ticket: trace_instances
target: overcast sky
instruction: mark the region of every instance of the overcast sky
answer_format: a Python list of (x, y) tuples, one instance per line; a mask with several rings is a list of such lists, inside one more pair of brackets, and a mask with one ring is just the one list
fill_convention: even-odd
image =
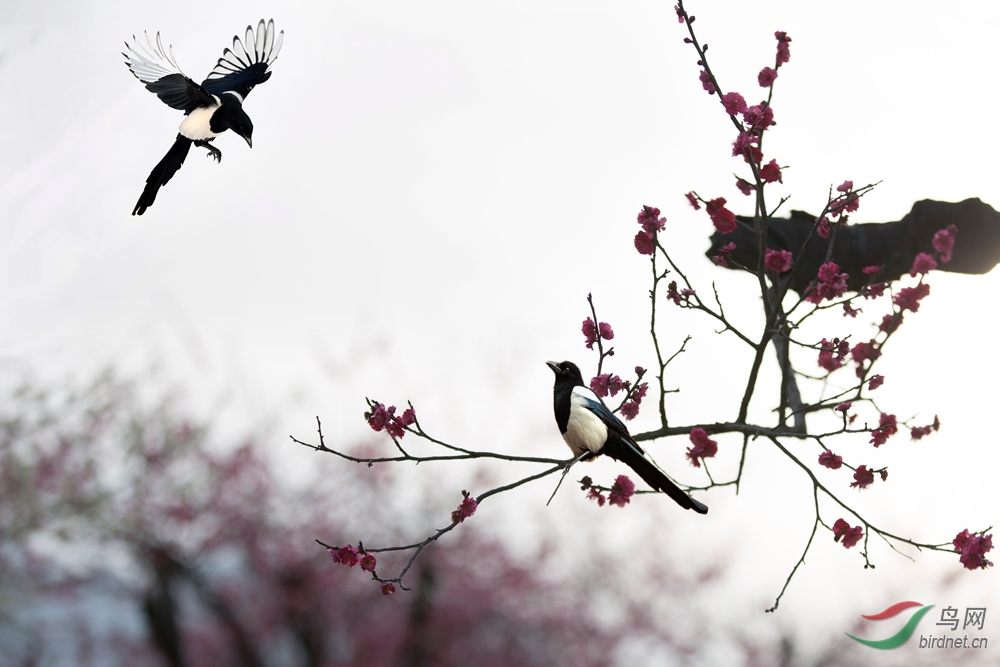
[[(739, 214), (751, 210), (732, 182), (743, 165), (728, 154), (734, 131), (717, 101), (700, 90), (695, 59), (668, 2), (241, 2), (6, 2), (0, 5), (0, 347), (8, 376), (80, 377), (107, 365), (181, 384), (205, 417), (224, 407), (224, 430), (269, 425), (281, 449), (288, 433), (309, 437), (317, 414), (340, 443), (365, 435), (364, 397), (417, 404), (425, 428), (467, 446), (561, 456), (566, 452), (551, 421), (551, 373), (542, 362), (553, 357), (590, 364), (579, 330), (592, 291), (602, 319), (615, 326), (618, 372), (655, 363), (648, 337), (647, 264), (632, 248), (636, 213), (644, 203), (663, 209), (670, 249), (702, 290), (717, 279), (729, 313), (751, 326), (760, 315), (754, 285), (716, 269), (703, 257), (711, 222), (684, 202), (684, 191), (728, 198)], [(1000, 14), (991, 2), (885, 3), (715, 2), (688, 3), (722, 87), (757, 101), (759, 68), (773, 63), (776, 29), (791, 34), (791, 62), (779, 71), (768, 154), (788, 167), (770, 198), (791, 193), (790, 207), (818, 212), (831, 184), (881, 182), (854, 217), (860, 221), (898, 220), (920, 199), (1000, 201), (995, 113)], [(862, 494), (837, 487), (889, 530), (933, 542), (998, 522), (995, 307), (998, 277), (980, 277), (931, 274), (932, 293), (886, 350), (880, 403), (886, 411), (944, 423), (940, 433), (915, 445), (901, 434), (875, 454), (859, 440), (844, 457), (891, 465), (890, 483)], [(996, 571), (965, 573), (949, 554), (917, 554), (915, 564), (873, 544), (879, 568), (872, 572), (823, 533), (775, 618), (758, 613), (773, 599), (808, 535), (811, 500), (807, 481), (763, 443), (756, 443), (740, 498), (723, 489), (707, 495), (709, 517), (670, 517), (679, 557), (726, 552), (734, 568), (727, 600), (733, 623), (781, 624), (799, 618), (804, 636), (827, 642), (845, 628), (831, 626), (828, 609), (871, 614), (902, 598), (955, 606), (1000, 605)], [(159, 30), (186, 74), (201, 81), (234, 35), (262, 17), (273, 18), (286, 37), (271, 80), (255, 89), (244, 104), (255, 125), (253, 150), (230, 132), (215, 140), (225, 158), (217, 165), (196, 148), (144, 217), (129, 215), (149, 172), (173, 142), (181, 116), (143, 89), (123, 65), (123, 40)], [(671, 408), (677, 423), (731, 419), (748, 362), (745, 352), (696, 317), (671, 311), (662, 338), (673, 349), (689, 330), (698, 334), (677, 366)], [(683, 461), (683, 438), (660, 444), (659, 462), (690, 484), (702, 480)], [(592, 515), (598, 509), (569, 493), (560, 497), (567, 517)], [(719, 470), (735, 463), (737, 441), (723, 440)], [(538, 488), (515, 501), (540, 508), (551, 489)], [(308, 452), (287, 450), (287, 467), (309, 466)], [(637, 431), (656, 424), (649, 409), (635, 422)], [(956, 574), (958, 588), (943, 593), (940, 577)], [(885, 311), (859, 317), (866, 328)]]

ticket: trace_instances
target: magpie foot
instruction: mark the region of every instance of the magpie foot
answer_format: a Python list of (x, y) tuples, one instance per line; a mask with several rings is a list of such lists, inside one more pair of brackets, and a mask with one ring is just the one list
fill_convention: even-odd
[(217, 163), (221, 163), (222, 153), (219, 149), (213, 146), (206, 141), (197, 141), (193, 143), (197, 146), (207, 149), (208, 152), (207, 157), (214, 158)]

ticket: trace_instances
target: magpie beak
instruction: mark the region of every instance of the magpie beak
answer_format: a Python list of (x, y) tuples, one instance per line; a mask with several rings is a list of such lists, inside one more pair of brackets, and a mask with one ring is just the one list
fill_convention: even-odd
[(244, 40), (234, 36), (232, 49), (227, 48), (205, 80), (200, 85), (182, 73), (170, 48), (164, 49), (158, 32), (154, 44), (146, 34), (146, 47), (133, 37), (134, 45), (125, 44), (129, 53), (123, 53), (130, 71), (168, 106), (186, 112), (173, 146), (154, 168), (147, 179), (145, 188), (133, 211), (133, 215), (141, 215), (154, 203), (158, 190), (168, 182), (182, 165), (192, 145), (207, 149), (210, 157), (221, 163), (222, 152), (209, 143), (229, 128), (243, 138), (252, 149), (253, 124), (243, 109), (243, 102), (256, 85), (266, 82), (283, 43), (283, 32), (275, 34), (274, 22), (261, 20), (255, 30), (248, 25)]
[(627, 465), (655, 490), (665, 493), (682, 507), (704, 514), (708, 513), (708, 507), (689, 496), (672, 482), (669, 478), (646, 457), (644, 451), (632, 437), (625, 426), (594, 392), (585, 386), (580, 370), (574, 363), (567, 361), (560, 362), (548, 361), (547, 366), (555, 373), (554, 394), (554, 412), (557, 424), (564, 440), (576, 457), (589, 453), (588, 459), (604, 454)]

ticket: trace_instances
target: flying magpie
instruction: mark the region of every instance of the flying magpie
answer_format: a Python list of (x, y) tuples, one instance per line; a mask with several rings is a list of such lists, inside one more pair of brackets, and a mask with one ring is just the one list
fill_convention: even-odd
[(245, 99), (255, 86), (268, 80), (271, 75), (270, 69), (278, 55), (283, 41), (283, 31), (275, 35), (273, 19), (266, 23), (262, 18), (255, 31), (248, 25), (244, 42), (234, 35), (232, 49), (227, 48), (205, 80), (199, 85), (181, 72), (170, 47), (166, 51), (157, 32), (154, 47), (146, 33), (146, 48), (133, 36), (134, 46), (125, 43), (129, 53), (123, 53), (130, 71), (168, 106), (186, 112), (175, 142), (166, 155), (152, 170), (132, 215), (142, 215), (154, 202), (158, 190), (167, 183), (182, 165), (192, 144), (207, 149), (210, 157), (221, 163), (222, 151), (208, 143), (230, 128), (252, 147), (253, 124), (242, 108)]
[(627, 465), (654, 489), (665, 493), (685, 509), (692, 509), (701, 514), (708, 513), (708, 507), (690, 497), (666, 477), (644, 454), (643, 450), (632, 437), (623, 423), (608, 409), (597, 395), (584, 385), (581, 370), (571, 361), (556, 362), (550, 361), (546, 364), (555, 372), (554, 395), (554, 410), (556, 421), (565, 441), (575, 456), (590, 452), (585, 461), (604, 454)]

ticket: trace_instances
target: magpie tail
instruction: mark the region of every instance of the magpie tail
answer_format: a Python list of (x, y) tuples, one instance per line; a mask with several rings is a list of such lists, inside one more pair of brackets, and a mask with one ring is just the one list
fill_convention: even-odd
[(192, 144), (192, 140), (178, 134), (174, 144), (160, 162), (154, 167), (146, 181), (146, 185), (131, 215), (142, 215), (154, 202), (158, 191), (162, 186), (166, 185), (182, 165)]
[(692, 498), (678, 487), (634, 446), (628, 443), (616, 438), (614, 442), (609, 441), (601, 452), (627, 465), (651, 487), (666, 494), (683, 508), (693, 510), (700, 514), (707, 514), (708, 510), (707, 506)]

